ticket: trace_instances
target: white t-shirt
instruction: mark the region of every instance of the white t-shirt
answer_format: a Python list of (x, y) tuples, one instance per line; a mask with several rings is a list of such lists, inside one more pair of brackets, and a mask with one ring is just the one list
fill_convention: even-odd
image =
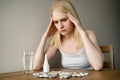
[(85, 49), (83, 48), (80, 49), (80, 50), (73, 54), (70, 54), (66, 53), (61, 49), (59, 49), (61, 53), (62, 59), (61, 63), (63, 67), (63, 68), (74, 69), (88, 68), (92, 69), (91, 68), (91, 64), (90, 66), (88, 59), (86, 55)]

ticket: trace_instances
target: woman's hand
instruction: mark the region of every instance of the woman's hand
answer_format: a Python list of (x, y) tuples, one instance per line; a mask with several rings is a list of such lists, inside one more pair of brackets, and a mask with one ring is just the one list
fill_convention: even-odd
[(52, 17), (50, 21), (50, 22), (46, 31), (44, 35), (48, 36), (47, 37), (47, 38), (53, 35), (57, 30), (52, 19)]
[(79, 20), (77, 19), (68, 12), (67, 15), (69, 18), (73, 23), (77, 29), (79, 31), (84, 30)]

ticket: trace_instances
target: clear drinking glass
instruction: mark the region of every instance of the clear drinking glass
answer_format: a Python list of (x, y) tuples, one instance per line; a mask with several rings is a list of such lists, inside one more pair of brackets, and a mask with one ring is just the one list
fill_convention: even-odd
[(25, 51), (24, 50), (22, 59), (23, 65), (24, 73), (32, 73), (33, 71), (33, 66), (34, 54), (32, 51)]

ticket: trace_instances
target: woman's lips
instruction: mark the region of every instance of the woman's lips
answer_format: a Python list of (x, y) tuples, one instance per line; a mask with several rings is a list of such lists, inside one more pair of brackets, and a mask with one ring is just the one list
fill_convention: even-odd
[(65, 30), (61, 30), (61, 32), (65, 32), (67, 30), (63, 29)]

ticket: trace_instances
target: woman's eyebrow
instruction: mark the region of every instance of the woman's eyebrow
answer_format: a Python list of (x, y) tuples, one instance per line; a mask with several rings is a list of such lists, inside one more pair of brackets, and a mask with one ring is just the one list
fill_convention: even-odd
[(66, 16), (63, 17), (59, 20), (69, 18)]
[(69, 19), (66, 17), (61, 19), (59, 20), (62, 21)]
[(59, 20), (53, 20), (53, 22), (57, 22)]
[(64, 17), (58, 20), (53, 20), (53, 22), (60, 21), (66, 19), (68, 19), (68, 17)]

